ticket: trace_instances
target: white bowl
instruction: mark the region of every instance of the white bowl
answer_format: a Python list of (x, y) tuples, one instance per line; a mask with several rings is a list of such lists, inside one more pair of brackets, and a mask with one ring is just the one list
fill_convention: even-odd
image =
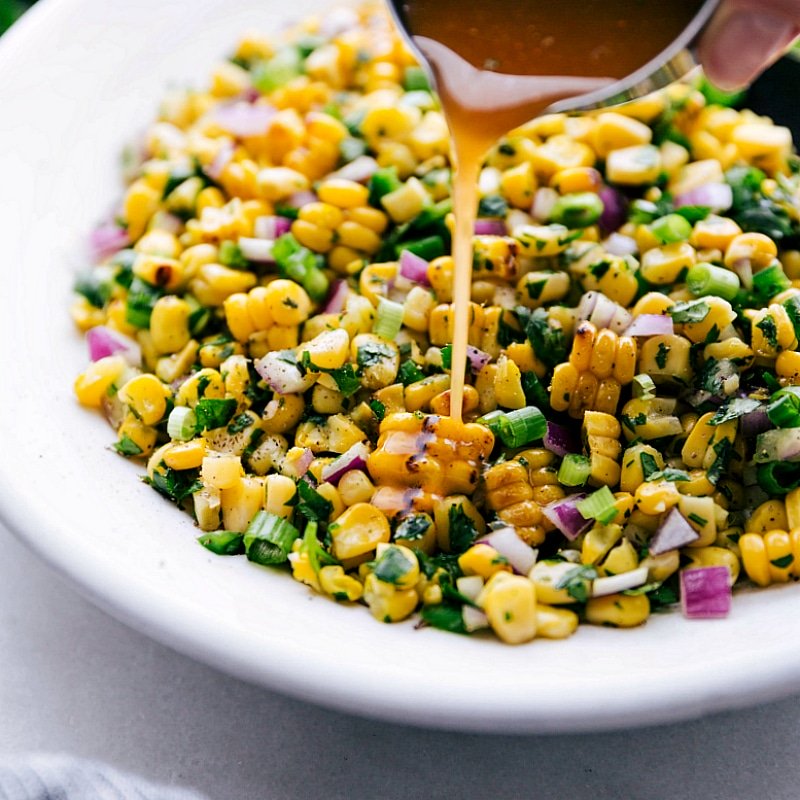
[[(737, 595), (728, 620), (690, 623), (677, 612), (653, 617), (644, 628), (625, 631), (583, 627), (567, 642), (538, 641), (515, 649), (483, 637), (467, 638), (414, 627), (414, 623), (378, 625), (364, 609), (339, 606), (313, 595), (285, 574), (255, 566), (240, 558), (217, 558), (198, 545), (192, 522), (136, 478), (141, 470), (108, 450), (113, 434), (99, 415), (80, 408), (72, 397), (72, 382), (88, 358), (67, 314), (74, 272), (85, 263), (85, 235), (119, 196), (118, 155), (123, 145), (145, 125), (168, 84), (200, 83), (242, 30), (281, 24), (286, 6), (273, 1), (173, 0), (45, 0), (0, 42), (0, 395), (0, 508), (4, 519), (23, 540), (108, 612), (180, 651), (255, 683), (345, 711), (432, 726), (485, 731), (574, 731), (663, 722), (746, 705), (794, 692), (800, 675), (800, 588), (793, 586)], [(292, 14), (304, 13), (320, 3), (294, 2)]]

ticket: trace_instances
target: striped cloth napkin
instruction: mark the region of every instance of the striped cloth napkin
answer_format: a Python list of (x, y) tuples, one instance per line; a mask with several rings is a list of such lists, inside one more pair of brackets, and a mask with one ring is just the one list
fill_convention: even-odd
[(206, 800), (203, 796), (189, 790), (154, 784), (118, 770), (99, 762), (85, 760), (63, 755), (29, 755), (0, 758), (0, 800)]

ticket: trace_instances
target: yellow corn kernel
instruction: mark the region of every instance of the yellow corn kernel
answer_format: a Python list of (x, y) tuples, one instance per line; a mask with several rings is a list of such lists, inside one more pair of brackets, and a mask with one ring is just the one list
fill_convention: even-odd
[(662, 480), (642, 483), (636, 488), (635, 499), (637, 508), (646, 514), (655, 515), (664, 513), (679, 503), (681, 497), (674, 483)]
[(771, 171), (777, 170), (781, 168), (792, 149), (792, 136), (789, 128), (762, 122), (754, 122), (737, 125), (731, 133), (731, 141), (738, 149), (740, 157)]
[(775, 362), (775, 371), (782, 384), (796, 385), (800, 384), (800, 353), (792, 350), (779, 353)]
[(332, 539), (332, 554), (340, 560), (350, 559), (370, 553), (382, 542), (390, 542), (390, 529), (388, 521), (381, 511), (366, 503), (358, 503), (348, 508), (330, 525), (329, 529)]
[(771, 264), (777, 256), (777, 245), (772, 239), (764, 234), (753, 232), (748, 232), (735, 236), (730, 242), (725, 250), (725, 257), (724, 262), (727, 267), (732, 267), (743, 262), (749, 262), (754, 270), (765, 268)]
[(620, 540), (622, 536), (622, 526), (615, 524), (603, 525), (597, 524), (586, 533), (581, 549), (581, 560), (583, 564), (595, 564), (601, 561)]
[(682, 271), (694, 265), (696, 261), (696, 250), (686, 242), (677, 242), (648, 250), (643, 256), (640, 269), (642, 275), (650, 284), (665, 285), (674, 283)]
[(681, 336), (673, 334), (648, 337), (641, 347), (638, 365), (639, 372), (650, 375), (656, 384), (676, 382), (682, 385), (687, 385), (691, 380), (693, 373), (690, 356), (691, 350), (691, 341)]
[(735, 221), (729, 218), (711, 214), (704, 219), (695, 223), (689, 241), (692, 246), (698, 249), (712, 249), (725, 251), (736, 237), (742, 233), (741, 229)]
[(312, 306), (311, 301), (304, 289), (293, 281), (286, 279), (278, 279), (273, 281), (267, 286), (264, 301), (267, 311), (276, 324), (282, 326), (293, 326), (300, 325), (308, 319)]
[(502, 571), (511, 572), (512, 570), (506, 559), (493, 548), (486, 544), (476, 544), (471, 547), (458, 558), (459, 565), (465, 575), (477, 575), (487, 580), (496, 572)]
[(294, 508), (293, 502), (296, 492), (295, 482), (288, 476), (275, 474), (271, 474), (264, 477), (263, 496), (263, 506), (265, 511), (288, 520), (292, 515)]
[(622, 458), (620, 482), (620, 491), (634, 493), (644, 481), (644, 468), (642, 462), (642, 455), (652, 459), (658, 470), (662, 470), (664, 466), (664, 459), (660, 452), (650, 445), (638, 444), (626, 449)]
[(650, 127), (630, 117), (614, 112), (605, 112), (597, 116), (595, 125), (592, 132), (591, 140), (595, 151), (600, 158), (607, 158), (612, 151), (623, 148), (650, 144), (652, 137), (652, 131)]
[(345, 209), (350, 209), (366, 205), (369, 195), (367, 187), (353, 181), (337, 178), (333, 178), (322, 181), (319, 186), (317, 191), (320, 198), (324, 203), (328, 203), (338, 208)]
[(374, 617), (379, 620), (387, 623), (399, 621), (409, 616), (415, 609), (418, 602), (418, 595), (414, 589), (399, 590), (394, 586), (379, 580), (374, 573), (368, 573), (364, 584), (363, 597)]
[(133, 272), (136, 276), (153, 285), (163, 288), (168, 291), (175, 291), (181, 284), (183, 280), (183, 272), (181, 262), (173, 258), (142, 254), (135, 259), (133, 266)]
[(556, 223), (548, 225), (525, 225), (518, 228), (514, 231), (514, 236), (520, 244), (521, 254), (534, 257), (546, 257), (558, 255), (566, 250), (571, 240), (568, 229), (562, 225)]
[(346, 574), (340, 565), (326, 565), (319, 570), (319, 581), (322, 591), (339, 601), (355, 602), (363, 596), (363, 586), (357, 579)]
[(636, 569), (639, 565), (639, 560), (635, 549), (628, 539), (624, 538), (611, 549), (603, 561), (600, 567), (602, 574), (607, 575), (616, 575)]
[(336, 232), (338, 237), (338, 241), (344, 246), (357, 251), (362, 251), (368, 254), (376, 252), (380, 247), (382, 242), (379, 235), (373, 230), (352, 220), (346, 220), (339, 227)]
[(568, 585), (575, 594), (591, 595), (591, 579), (586, 576), (586, 571), (582, 569), (581, 565), (563, 561), (545, 561), (538, 561), (531, 571), (529, 576), (535, 587), (538, 601), (550, 605), (558, 605), (571, 604), (575, 602), (575, 598), (568, 589)]
[(248, 476), (242, 478), (231, 486), (220, 490), (223, 523), (225, 528), (230, 531), (245, 531), (254, 517), (262, 509), (263, 487), (263, 479), (259, 477)]
[(650, 614), (650, 607), (649, 600), (646, 595), (630, 595), (615, 594), (607, 596), (592, 598), (587, 602), (585, 610), (587, 623), (599, 625), (624, 628), (633, 627), (643, 624)]
[(674, 301), (666, 295), (659, 292), (648, 292), (640, 298), (634, 306), (632, 310), (633, 315), (636, 316), (643, 314), (666, 314), (670, 308), (674, 305)]
[(170, 384), (188, 373), (196, 359), (199, 345), (197, 341), (192, 339), (178, 352), (158, 359), (156, 366), (155, 373), (165, 384)]
[(292, 223), (291, 232), (301, 244), (318, 253), (326, 253), (332, 248), (334, 240), (334, 233), (331, 229), (314, 224), (303, 219), (298, 219)]
[(177, 470), (191, 469), (200, 467), (206, 452), (206, 442), (201, 438), (190, 441), (172, 445), (163, 453), (163, 459), (166, 465), (171, 468)]
[(350, 470), (341, 476), (338, 486), (339, 493), (343, 502), (347, 506), (351, 506), (357, 503), (369, 503), (374, 493), (375, 488), (367, 475), (363, 472), (359, 470)]
[(124, 358), (118, 355), (104, 357), (90, 364), (75, 380), (74, 389), (77, 399), (82, 405), (99, 408), (105, 398), (126, 370), (128, 366)]
[(720, 161), (714, 158), (691, 162), (687, 164), (670, 177), (668, 189), (673, 196), (678, 196), (706, 184), (724, 182), (724, 174)]
[(186, 346), (190, 339), (189, 322), (190, 308), (186, 301), (173, 295), (168, 295), (160, 298), (155, 304), (151, 313), (150, 330), (153, 345), (159, 354), (167, 354), (176, 353)]
[(606, 162), (606, 177), (610, 182), (625, 185), (638, 185), (655, 183), (661, 171), (661, 154), (658, 148), (649, 144), (641, 144), (614, 150), (608, 154)]
[(438, 111), (428, 111), (424, 115), (420, 124), (415, 127), (408, 139), (408, 144), (417, 158), (423, 161), (439, 156), (448, 155), (450, 144), (449, 132), (443, 115)]
[(137, 455), (144, 457), (148, 456), (153, 452), (158, 434), (157, 429), (145, 424), (131, 412), (125, 415), (122, 423), (118, 429), (117, 434), (120, 441), (129, 440), (135, 444), (140, 451)]
[(209, 453), (203, 458), (201, 466), (201, 478), (204, 484), (220, 490), (230, 488), (236, 485), (244, 475), (241, 463), (240, 457), (228, 454), (213, 454)]
[(495, 396), (499, 406), (511, 409), (519, 409), (525, 407), (527, 403), (522, 386), (521, 373), (519, 367), (510, 359), (502, 354), (497, 362), (497, 369), (495, 377)]
[(579, 621), (577, 614), (568, 609), (552, 607), (537, 603), (536, 611), (537, 625), (536, 637), (550, 639), (563, 639), (569, 637), (576, 631)]
[[(779, 500), (773, 499), (764, 502), (756, 508), (746, 523), (745, 528), (746, 532), (763, 533), (772, 530), (786, 530), (791, 529), (787, 512), (787, 505)], [(796, 493), (793, 497), (793, 517), (796, 517)]]
[(735, 583), (738, 578), (740, 570), (740, 563), (736, 554), (727, 548), (714, 546), (707, 546), (695, 548), (687, 549), (683, 552), (692, 561), (688, 566), (695, 567), (725, 566), (729, 569), (731, 576), (731, 586)]
[(713, 328), (717, 331), (724, 331), (736, 318), (736, 313), (728, 302), (720, 297), (704, 297), (702, 301), (709, 308), (703, 320), (683, 324), (683, 335), (696, 343), (704, 342), (711, 335)]
[(161, 420), (166, 412), (169, 389), (153, 374), (142, 374), (131, 379), (120, 388), (118, 396), (121, 401), (127, 404), (136, 415), (145, 425), (154, 425)]
[(122, 213), (126, 223), (129, 237), (134, 242), (143, 234), (150, 219), (158, 209), (162, 193), (157, 189), (150, 186), (142, 179), (138, 179), (130, 186), (125, 196), (123, 203)]
[(536, 588), (530, 580), (522, 576), (499, 573), (488, 582), (481, 595), (483, 609), (495, 634), (503, 641), (510, 644), (520, 644), (531, 640), (535, 637), (537, 625), (536, 604)]
[[(307, 190), (309, 186), (309, 181), (307, 177), (296, 170), (286, 167), (268, 167), (260, 171), (257, 177), (259, 193), (261, 197), (269, 202), (276, 202), (286, 198), (293, 193)], [(273, 123), (271, 131), (271, 137), (277, 129)]]
[(464, 495), (453, 495), (436, 504), (434, 511), (434, 517), (436, 528), (437, 541), (439, 548), (445, 552), (452, 552), (453, 548), (451, 538), (451, 522), (456, 511), (469, 519), (478, 535), (482, 535), (485, 531), (485, 523), (483, 517), (469, 498)]
[(309, 223), (312, 225), (331, 230), (336, 228), (344, 221), (344, 216), (341, 210), (334, 205), (328, 202), (312, 202), (300, 208), (298, 212), (298, 219)]
[(596, 158), (594, 153), (590, 147), (565, 135), (553, 135), (545, 142), (536, 148), (532, 155), (532, 161), (536, 174), (545, 181), (549, 180), (554, 174), (567, 168), (584, 167), (590, 167), (594, 165)]
[(410, 220), (417, 216), (430, 201), (430, 196), (422, 183), (416, 177), (411, 177), (399, 188), (381, 197), (381, 204), (394, 222), (401, 224)]
[(257, 280), (255, 274), (247, 271), (232, 269), (219, 264), (202, 264), (195, 277), (189, 282), (192, 292), (201, 304), (207, 306), (221, 306), (226, 298), (232, 294), (239, 292), (246, 292), (253, 288)]
[(768, 358), (775, 358), (780, 353), (786, 350), (793, 350), (798, 346), (798, 342), (793, 325), (785, 307), (774, 302), (767, 308), (759, 309), (753, 312), (750, 318), (751, 326), (752, 348), (756, 355)]
[(562, 195), (587, 192), (598, 192), (602, 185), (602, 175), (593, 167), (575, 167), (562, 170), (553, 175), (549, 185)]
[(503, 196), (514, 206), (518, 208), (529, 209), (531, 205), (536, 187), (536, 181), (531, 162), (525, 161), (503, 172), (500, 181), (500, 190)]

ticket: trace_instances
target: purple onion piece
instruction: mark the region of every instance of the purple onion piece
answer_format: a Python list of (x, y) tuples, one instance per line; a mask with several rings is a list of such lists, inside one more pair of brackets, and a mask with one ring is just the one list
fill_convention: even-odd
[(516, 573), (527, 575), (536, 563), (537, 552), (522, 540), (512, 527), (504, 527), (483, 537), (481, 541), (492, 547), (502, 556), (506, 558)]
[(686, 569), (680, 572), (681, 596), (681, 604), (684, 615), (691, 619), (709, 619), (726, 617), (730, 612), (732, 596), (731, 589), (731, 573), (727, 566), (714, 566)]
[(508, 232), (505, 221), (500, 219), (488, 219), (482, 218), (475, 220), (474, 227), (474, 231), (475, 235), (505, 236)]
[(547, 431), (543, 439), (543, 443), (546, 449), (562, 457), (571, 454), (580, 452), (580, 447), (574, 432), (565, 426), (553, 422), (547, 421)]
[(254, 227), (254, 234), (256, 238), (268, 240), (274, 240), (288, 232), (291, 228), (292, 221), (289, 218), (280, 216), (262, 216), (255, 219)]
[(406, 250), (402, 250), (400, 257), (400, 274), (404, 277), (413, 282), (425, 286), (429, 286), (428, 272), (429, 262), (413, 252)]
[(226, 142), (219, 150), (209, 165), (205, 167), (203, 171), (213, 180), (219, 180), (225, 168), (230, 162), (234, 154), (234, 148), (231, 144)]
[(294, 193), (287, 198), (287, 206), (298, 209), (313, 202), (317, 202), (318, 198), (314, 192), (309, 190), (303, 190)]
[(636, 255), (638, 252), (638, 244), (634, 239), (613, 231), (603, 243), (604, 248), (606, 252), (612, 255), (619, 256)]
[(243, 256), (249, 261), (264, 264), (274, 264), (275, 260), (272, 253), (273, 242), (266, 239), (245, 237), (240, 237), (238, 241), (239, 247)]
[(367, 464), (367, 459), (369, 451), (364, 443), (359, 442), (355, 444), (329, 464), (323, 468), (321, 475), (322, 481), (337, 485), (342, 476), (348, 471), (357, 470), (365, 471)]
[(378, 162), (370, 156), (360, 156), (341, 167), (339, 170), (329, 175), (329, 179), (334, 178), (348, 180), (360, 183), (366, 183), (379, 168)]
[(752, 437), (771, 429), (773, 425), (768, 416), (765, 405), (761, 407), (745, 414), (740, 419), (740, 430), (745, 437)]
[(672, 335), (674, 332), (674, 326), (672, 318), (668, 315), (656, 314), (642, 314), (635, 317), (631, 323), (624, 332), (624, 336), (639, 336)]
[(686, 546), (699, 538), (699, 534), (688, 522), (676, 507), (673, 507), (657, 530), (650, 542), (648, 548), (650, 554), (657, 555)]
[(586, 494), (576, 494), (546, 505), (542, 510), (545, 515), (561, 532), (568, 539), (572, 542), (593, 525), (593, 521), (585, 519), (577, 508), (576, 503), (585, 498)]
[(314, 375), (303, 375), (295, 365), (281, 359), (281, 352), (270, 352), (263, 357), (254, 361), (253, 365), (257, 372), (276, 393), (282, 395), (304, 392), (314, 383)]
[(549, 187), (541, 187), (534, 192), (534, 197), (531, 208), (531, 214), (538, 222), (547, 222), (551, 215), (554, 206), (560, 196), (558, 192), (554, 189)]
[(218, 106), (213, 112), (213, 116), (218, 125), (228, 132), (240, 138), (262, 135), (266, 133), (276, 112), (275, 108), (265, 105), (259, 105), (240, 100)]
[(109, 223), (97, 226), (89, 235), (89, 245), (92, 258), (97, 262), (104, 260), (130, 244), (130, 240), (126, 231), (113, 223)]
[(347, 298), (349, 292), (349, 288), (345, 280), (336, 280), (332, 286), (330, 292), (323, 309), (323, 313), (334, 314), (340, 314), (344, 309)]
[(589, 291), (582, 296), (577, 307), (577, 316), (579, 320), (588, 320), (590, 317), (597, 303), (600, 296), (600, 293), (596, 291)]
[(304, 477), (308, 471), (314, 459), (314, 452), (309, 448), (305, 448), (302, 456), (296, 460), (295, 465), (297, 477)]
[(119, 354), (132, 366), (140, 366), (142, 357), (141, 348), (137, 342), (122, 334), (106, 326), (100, 325), (89, 329), (86, 333), (86, 340), (88, 347), (90, 359), (95, 361), (108, 356)]
[(491, 360), (491, 355), (473, 346), (469, 345), (467, 347), (467, 357), (469, 361), (471, 371), (475, 374), (478, 374)]
[(615, 231), (623, 225), (627, 218), (627, 210), (628, 202), (626, 197), (619, 191), (609, 186), (605, 186), (599, 191), (599, 196), (603, 203), (604, 209), (599, 220), (599, 224), (602, 230), (608, 233)]
[(676, 208), (687, 206), (700, 206), (709, 208), (713, 212), (721, 212), (729, 210), (733, 203), (733, 189), (728, 183), (708, 183), (674, 197), (674, 204)]

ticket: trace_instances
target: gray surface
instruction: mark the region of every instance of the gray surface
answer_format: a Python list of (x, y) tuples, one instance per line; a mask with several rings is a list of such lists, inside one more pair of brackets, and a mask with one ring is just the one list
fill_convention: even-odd
[(0, 752), (63, 751), (103, 760), (153, 779), (200, 788), (214, 800), (259, 800), (467, 798), (568, 798), (572, 800), (623, 800), (764, 798), (795, 800), (800, 796), (800, 698), (680, 725), (600, 735), (560, 737), (495, 737), (453, 734), (394, 726), (322, 710), (231, 679), (160, 646), (96, 610), (0, 527)]

